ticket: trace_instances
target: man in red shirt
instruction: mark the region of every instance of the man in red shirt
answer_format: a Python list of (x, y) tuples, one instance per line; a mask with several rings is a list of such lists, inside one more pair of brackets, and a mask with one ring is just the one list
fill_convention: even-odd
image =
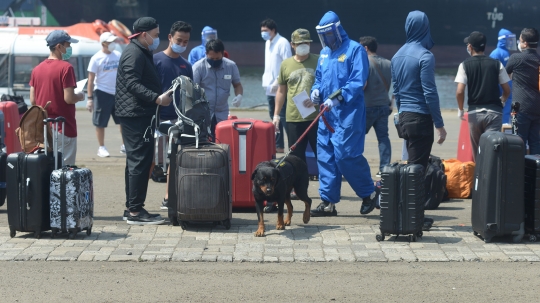
[(85, 99), (84, 92), (75, 93), (76, 81), (74, 70), (72, 65), (67, 61), (72, 55), (71, 43), (77, 43), (79, 40), (71, 38), (64, 30), (53, 30), (46, 38), (47, 45), (51, 51), (49, 57), (33, 69), (30, 81), (30, 101), (32, 105), (38, 105), (44, 107), (49, 100), (51, 103), (47, 109), (48, 117), (53, 118), (61, 116), (66, 119), (64, 130), (59, 124), (59, 144), (61, 144), (63, 135), (64, 142), (63, 151), (64, 165), (75, 165), (75, 161), (77, 146), (77, 132), (75, 116), (75, 104)]

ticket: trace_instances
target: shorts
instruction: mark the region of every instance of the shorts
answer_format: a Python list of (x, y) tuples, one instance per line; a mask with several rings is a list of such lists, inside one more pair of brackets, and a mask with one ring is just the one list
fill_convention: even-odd
[(119, 122), (115, 115), (115, 96), (104, 92), (100, 90), (95, 90), (93, 95), (94, 107), (92, 121), (94, 126), (101, 128), (105, 128), (108, 126), (108, 122), (111, 116), (112, 116), (114, 123), (118, 125)]

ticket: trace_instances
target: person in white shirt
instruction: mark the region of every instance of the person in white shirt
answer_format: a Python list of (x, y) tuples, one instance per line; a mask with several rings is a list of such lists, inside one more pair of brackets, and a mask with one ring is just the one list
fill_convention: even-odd
[[(265, 52), (265, 68), (262, 80), (262, 86), (266, 89), (266, 93), (268, 102), (270, 119), (273, 119), (275, 107), (275, 96), (278, 88), (278, 84), (277, 80), (279, 75), (281, 63), (286, 59), (292, 57), (291, 47), (287, 39), (281, 36), (277, 31), (276, 23), (271, 19), (266, 19), (261, 22), (261, 37), (266, 41)], [(284, 134), (283, 130), (287, 131), (285, 114), (286, 104), (285, 103), (280, 113), (279, 131), (276, 135), (276, 151), (282, 153), (284, 152)]]
[[(118, 37), (109, 32), (104, 32), (99, 38), (103, 48), (91, 57), (88, 68), (88, 87), (87, 85), (88, 96), (87, 109), (94, 114), (92, 116), (92, 121), (95, 127), (99, 146), (97, 155), (100, 157), (109, 157), (110, 155), (104, 144), (105, 130), (112, 115), (115, 124), (119, 124), (114, 112), (115, 103), (116, 79), (119, 60), (121, 55), (119, 51), (115, 50)], [(120, 149), (121, 154), (126, 152), (123, 143)]]

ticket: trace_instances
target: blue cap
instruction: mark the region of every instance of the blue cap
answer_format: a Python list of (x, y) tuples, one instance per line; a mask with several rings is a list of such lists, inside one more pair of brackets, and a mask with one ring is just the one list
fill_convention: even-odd
[(63, 30), (55, 30), (51, 32), (50, 32), (48, 36), (47, 37), (46, 36), (47, 46), (53, 46), (64, 42), (77, 43), (80, 41), (79, 40), (71, 38), (67, 32)]

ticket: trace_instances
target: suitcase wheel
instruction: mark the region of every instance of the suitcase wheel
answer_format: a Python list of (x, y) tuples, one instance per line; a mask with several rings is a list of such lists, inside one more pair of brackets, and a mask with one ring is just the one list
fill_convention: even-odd
[(416, 242), (417, 240), (417, 235), (415, 234), (413, 235), (409, 235), (409, 241), (412, 242)]
[(424, 232), (420, 231), (416, 234), (417, 237), (422, 238), (423, 237), (423, 233)]
[(380, 242), (383, 241), (384, 241), (385, 237), (385, 235), (383, 234), (377, 234), (376, 236), (376, 240)]
[(225, 220), (221, 223), (225, 226), (226, 230), (229, 230), (231, 228), (231, 224), (230, 219), (227, 219)]
[(476, 236), (480, 235), (477, 233), (479, 232), (474, 231), (473, 230), (473, 235)]
[(86, 231), (87, 236), (91, 236), (92, 231), (92, 227), (89, 227)]
[(187, 228), (187, 222), (183, 221), (179, 221), (179, 224), (183, 230), (186, 230)]
[(14, 229), (10, 229), (10, 236), (11, 238), (15, 237), (16, 233), (16, 230)]
[(58, 229), (54, 228), (51, 230), (51, 239), (54, 239), (56, 235), (59, 231)]
[(34, 236), (36, 239), (40, 239), (41, 235), (41, 231), (39, 230), (38, 230), (34, 232)]
[(530, 235), (529, 237), (529, 241), (532, 242), (536, 242), (537, 240), (537, 239), (536, 235)]

